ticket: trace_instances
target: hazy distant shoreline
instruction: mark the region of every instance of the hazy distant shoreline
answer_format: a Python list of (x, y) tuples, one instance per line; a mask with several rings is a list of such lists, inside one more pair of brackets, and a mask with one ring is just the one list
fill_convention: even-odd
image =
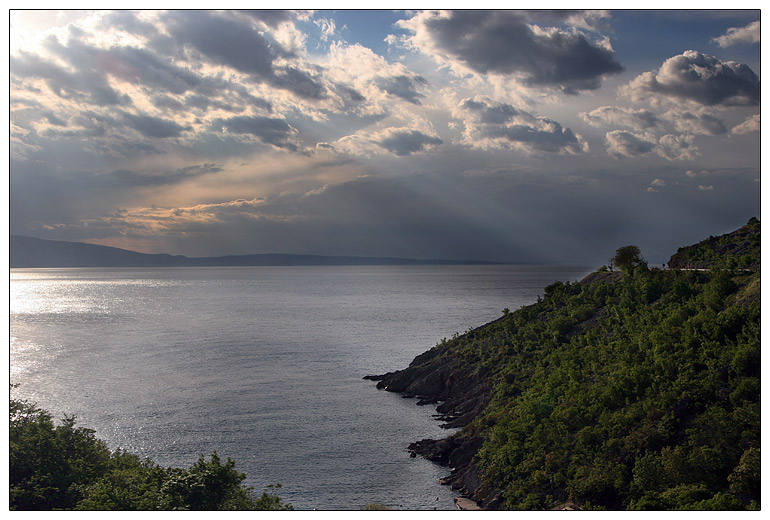
[(274, 253), (246, 255), (232, 255), (216, 257), (188, 257), (180, 255), (160, 254), (147, 254), (113, 247), (77, 242), (55, 241), (17, 235), (10, 235), (10, 268), (112, 267), (216, 267), (239, 266), (338, 266), (371, 265), (506, 265), (506, 263), (474, 260), (420, 259), (385, 257), (331, 256)]

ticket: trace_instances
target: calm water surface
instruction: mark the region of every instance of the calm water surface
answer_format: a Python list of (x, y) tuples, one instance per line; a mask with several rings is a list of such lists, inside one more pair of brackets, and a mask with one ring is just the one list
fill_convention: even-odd
[(112, 447), (132, 451), (165, 466), (189, 466), (201, 453), (233, 458), (257, 491), (269, 484), (281, 483), (280, 495), (297, 509), (358, 509), (373, 501), (404, 509), (453, 509), (454, 492), (436, 482), (449, 471), (420, 458), (410, 458), (405, 446), (415, 440), (448, 435), (432, 417), (433, 407), (417, 407), (414, 400), (378, 390), (362, 376), (405, 368), (413, 358), (444, 338), (498, 318), (505, 306), (513, 310), (535, 301), (549, 282), (581, 279), (590, 268), (569, 266), (407, 266), (347, 267), (254, 267), (158, 269), (11, 269), (10, 342), (10, 378), (21, 385), (12, 395), (31, 400), (60, 418), (64, 413), (77, 415), (79, 425), (91, 428)]

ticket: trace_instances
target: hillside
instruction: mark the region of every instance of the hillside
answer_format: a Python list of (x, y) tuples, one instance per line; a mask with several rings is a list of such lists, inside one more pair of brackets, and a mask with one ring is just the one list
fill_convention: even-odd
[(216, 267), (239, 266), (323, 266), (346, 265), (487, 265), (495, 262), (434, 259), (412, 259), (385, 257), (329, 256), (313, 255), (279, 254), (232, 255), (217, 257), (202, 257), (192, 258), (180, 255), (158, 254), (146, 254), (118, 248), (78, 242), (55, 241), (16, 235), (10, 235), (10, 268), (116, 267)]
[[(760, 324), (759, 222), (753, 219), (739, 231), (679, 250), (678, 259), (708, 257), (709, 271), (648, 269), (644, 262), (622, 272), (600, 271), (577, 283), (551, 283), (538, 303), (510, 312), (488, 324), (441, 343), (418, 357), (404, 370), (367, 378), (379, 381), (376, 387), (419, 398), (419, 404), (435, 404), (449, 427), (462, 427), (448, 439), (419, 441), (409, 446), (411, 452), (453, 468), (444, 482), (487, 509), (758, 509), (760, 501)], [(691, 251), (709, 251), (708, 255), (691, 256)], [(674, 257), (670, 265), (683, 265)]]
[(668, 265), (672, 268), (728, 268), (751, 269), (758, 268), (760, 260), (760, 221), (752, 217), (745, 226), (731, 233), (715, 237), (711, 237), (697, 244), (679, 249), (671, 258)]

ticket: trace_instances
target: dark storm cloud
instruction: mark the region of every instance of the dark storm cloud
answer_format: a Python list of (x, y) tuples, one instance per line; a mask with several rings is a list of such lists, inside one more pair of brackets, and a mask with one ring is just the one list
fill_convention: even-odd
[(127, 113), (122, 116), (125, 124), (141, 133), (144, 137), (161, 139), (171, 137), (177, 137), (181, 135), (183, 131), (190, 129), (180, 125), (173, 121), (161, 118), (143, 115), (136, 115)]
[(150, 101), (153, 106), (162, 110), (180, 111), (180, 110), (184, 109), (184, 105), (176, 99), (166, 95), (159, 95), (151, 96)]
[(274, 118), (251, 116), (238, 116), (225, 119), (220, 118), (213, 120), (211, 126), (213, 131), (224, 131), (228, 133), (244, 134), (251, 135), (258, 138), (263, 142), (280, 148), (284, 148), (293, 151), (300, 149), (294, 140), (294, 136), (296, 132), (285, 120), (278, 118)]
[(301, 97), (308, 99), (322, 99), (326, 97), (326, 88), (318, 81), (312, 77), (306, 72), (293, 67), (282, 67), (275, 70), (275, 75), (270, 79), (270, 83), (274, 86), (288, 90)]
[(277, 10), (243, 10), (242, 13), (252, 18), (263, 22), (272, 28), (276, 28), (281, 23), (292, 20), (294, 15), (293, 11)]
[(758, 76), (746, 65), (734, 62), (724, 62), (715, 57), (693, 50), (689, 50), (680, 55), (667, 59), (657, 72), (647, 72), (637, 77), (625, 88), (625, 92), (635, 99), (641, 100), (657, 95), (674, 100), (689, 100), (705, 106), (723, 105), (728, 106), (754, 106), (759, 104), (760, 92), (760, 82)]
[(436, 47), (441, 51), (459, 60), (478, 73), (523, 74), (526, 81), (531, 84), (558, 87), (568, 93), (599, 88), (602, 76), (622, 72), (623, 68), (616, 60), (613, 51), (591, 43), (580, 33), (555, 30), (535, 32), (529, 25), (526, 16), (513, 12), (487, 11), (455, 11), (450, 18), (436, 17), (425, 20), (425, 26)]
[(222, 110), (233, 113), (243, 112), (243, 106), (237, 106), (214, 99), (206, 96), (198, 95), (189, 95), (184, 100), (184, 107), (187, 108), (198, 109), (203, 111), (207, 111), (211, 108), (219, 110)]
[(390, 133), (375, 143), (398, 156), (407, 156), (417, 152), (423, 151), (429, 147), (439, 145), (443, 143), (441, 139), (435, 136), (428, 135), (416, 130), (397, 130)]
[[(287, 90), (303, 98), (318, 100), (326, 97), (326, 89), (318, 76), (292, 66), (273, 67), (276, 57), (291, 57), (292, 53), (286, 51), (280, 44), (263, 36), (245, 19), (226, 14), (198, 11), (171, 13), (163, 17), (166, 27), (177, 42), (194, 52), (188, 52), (188, 57), (193, 58), (197, 52), (208, 62), (233, 68), (252, 77), (256, 81), (264, 81), (275, 87)], [(255, 16), (269, 24), (284, 19), (281, 11), (273, 15)]]
[(426, 96), (416, 90), (428, 84), (426, 80), (420, 76), (415, 76), (411, 77), (406, 75), (399, 75), (386, 78), (380, 78), (376, 83), (379, 88), (387, 93), (405, 100), (416, 105), (421, 105), (421, 99)]
[(195, 89), (194, 94), (188, 94), (191, 98), (197, 108), (201, 108), (204, 103), (203, 99), (210, 99), (210, 105), (216, 108), (221, 109), (228, 107), (227, 111), (236, 112), (241, 112), (248, 108), (255, 108), (269, 112), (272, 112), (272, 104), (263, 98), (257, 97), (250, 93), (248, 88), (242, 84), (232, 81), (225, 80), (219, 77), (205, 77)]
[(151, 88), (158, 88), (176, 94), (181, 94), (193, 88), (201, 82), (200, 78), (189, 70), (176, 67), (165, 58), (161, 58), (146, 49), (139, 49), (131, 47), (113, 47), (106, 51), (95, 51), (95, 58), (105, 71), (118, 78), (131, 83), (144, 85)]
[(272, 68), (274, 53), (270, 43), (248, 23), (209, 12), (201, 11), (177, 11), (163, 16), (167, 31), (180, 43), (190, 47), (215, 63), (231, 67), (241, 72), (263, 78), (268, 78), (273, 75)]

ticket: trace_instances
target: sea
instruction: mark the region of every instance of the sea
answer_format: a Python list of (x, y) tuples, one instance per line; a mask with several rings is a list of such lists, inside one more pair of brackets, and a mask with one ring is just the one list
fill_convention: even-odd
[(78, 426), (90, 428), (113, 449), (128, 450), (165, 467), (189, 467), (200, 455), (234, 459), (237, 470), (246, 474), (245, 482), (259, 492), (269, 486), (297, 510), (357, 510), (374, 503), (405, 510), (451, 510), (456, 493), (438, 482), (450, 469), (408, 454), (407, 446), (416, 439), (445, 437), (454, 431), (441, 428), (433, 406), (416, 406), (416, 400), (380, 390), (362, 377), (406, 368), (413, 358), (443, 340), (499, 318), (504, 308), (514, 310), (534, 302), (553, 281), (577, 281), (593, 269), (586, 266), (464, 265), (460, 266), (380, 266), (14, 269), (10, 271), (10, 382), (19, 384), (10, 397), (29, 400), (59, 418), (74, 414)]

